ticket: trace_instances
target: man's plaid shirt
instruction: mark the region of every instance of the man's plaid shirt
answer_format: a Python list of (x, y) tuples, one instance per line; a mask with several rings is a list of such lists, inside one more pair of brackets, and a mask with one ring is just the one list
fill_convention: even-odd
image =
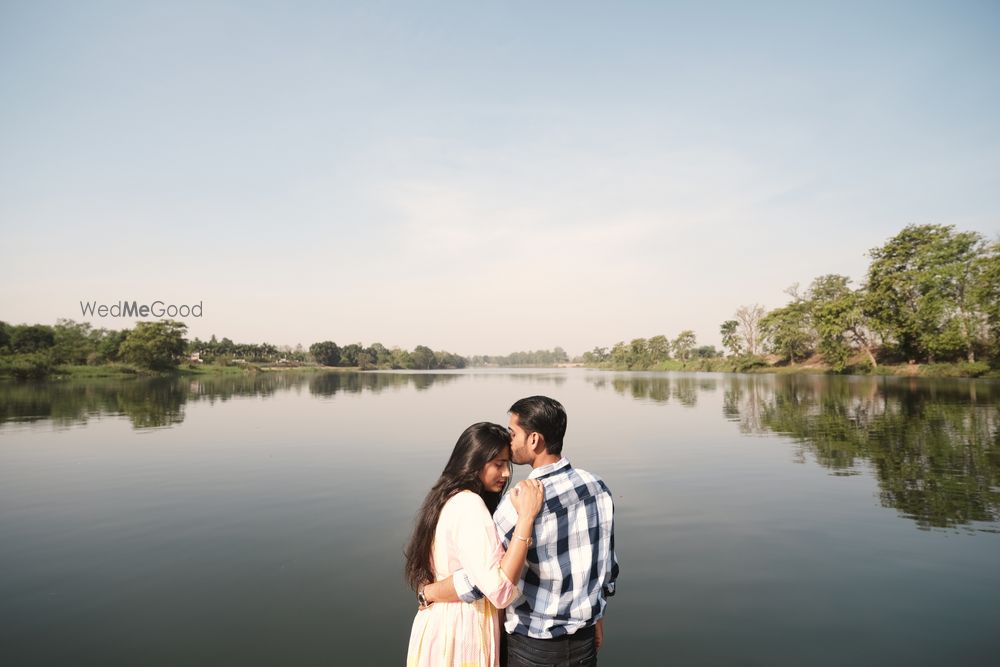
[[(540, 639), (559, 637), (592, 625), (603, 616), (607, 597), (614, 594), (619, 569), (614, 549), (613, 501), (609, 489), (601, 479), (583, 470), (573, 468), (567, 459), (562, 458), (558, 462), (532, 470), (529, 478), (542, 480), (545, 492), (544, 504), (534, 524), (534, 544), (527, 550), (527, 566), (521, 586), (522, 595), (506, 611), (506, 631)], [(504, 546), (509, 547), (517, 517), (509, 497), (505, 496), (493, 516)], [(461, 600), (471, 602), (483, 596), (461, 569), (454, 573), (454, 585)]]

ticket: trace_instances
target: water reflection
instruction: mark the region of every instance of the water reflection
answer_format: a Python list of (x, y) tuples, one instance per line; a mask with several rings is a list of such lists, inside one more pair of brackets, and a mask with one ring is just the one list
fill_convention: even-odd
[(878, 480), (880, 503), (915, 521), (919, 528), (970, 526), (974, 523), (1000, 521), (1000, 409), (997, 383), (979, 381), (860, 377), (730, 375), (708, 380), (682, 376), (617, 376), (607, 380), (599, 377), (591, 380), (596, 387), (609, 386), (620, 394), (664, 403), (673, 398), (682, 406), (695, 407), (698, 392), (715, 391), (718, 383), (723, 385), (722, 416), (737, 423), (741, 433), (751, 435), (782, 434), (799, 442), (799, 462), (809, 456), (836, 475), (857, 475), (867, 466)]
[[(586, 374), (588, 385), (642, 401), (702, 410), (716, 409), (705, 396), (720, 392), (722, 417), (737, 424), (741, 434), (764, 436), (777, 433), (798, 442), (798, 462), (811, 458), (838, 476), (853, 476), (870, 469), (878, 482), (880, 503), (898, 510), (922, 528), (969, 526), (977, 522), (1000, 522), (1000, 385), (991, 382), (867, 377), (647, 374)], [(488, 377), (561, 386), (566, 380), (565, 374), (490, 371), (479, 373), (282, 373), (123, 380), (100, 380), (0, 385), (0, 431), (11, 423), (49, 423), (62, 427), (79, 425), (104, 415), (126, 416), (136, 430), (181, 424), (188, 401), (224, 401), (243, 396), (267, 397), (283, 391), (308, 389), (311, 396), (330, 398), (340, 393), (380, 392), (408, 388), (423, 392), (436, 384)]]
[(714, 392), (717, 388), (717, 379), (713, 377), (701, 377), (681, 375), (639, 375), (623, 376), (619, 375), (611, 377), (597, 375), (586, 378), (589, 383), (600, 389), (610, 387), (619, 394), (628, 394), (635, 399), (652, 401), (658, 403), (666, 403), (673, 399), (685, 406), (692, 407), (697, 405), (699, 392)]
[(243, 375), (199, 376), (192, 378), (167, 378), (0, 384), (0, 427), (9, 422), (49, 422), (62, 427), (84, 424), (90, 419), (105, 415), (122, 415), (128, 417), (135, 429), (167, 427), (184, 422), (184, 405), (190, 401), (224, 402), (234, 397), (268, 397), (282, 391), (307, 387), (312, 396), (333, 397), (339, 392), (358, 393), (365, 391), (379, 393), (387, 389), (411, 386), (423, 391), (433, 384), (453, 382), (460, 375), (438, 374), (328, 373), (308, 374), (258, 373)]
[(358, 393), (365, 391), (377, 394), (388, 389), (398, 390), (409, 386), (423, 392), (435, 384), (451, 383), (460, 378), (501, 377), (522, 382), (561, 385), (567, 381), (565, 375), (556, 373), (502, 372), (479, 373), (425, 373), (407, 372), (343, 373), (264, 373), (144, 379), (96, 379), (25, 383), (0, 383), (0, 429), (7, 423), (50, 422), (56, 426), (65, 427), (86, 424), (89, 419), (105, 415), (123, 415), (129, 418), (135, 429), (167, 427), (184, 422), (184, 405), (190, 401), (224, 402), (234, 397), (268, 397), (282, 391), (308, 389), (310, 395), (329, 398), (341, 392)]

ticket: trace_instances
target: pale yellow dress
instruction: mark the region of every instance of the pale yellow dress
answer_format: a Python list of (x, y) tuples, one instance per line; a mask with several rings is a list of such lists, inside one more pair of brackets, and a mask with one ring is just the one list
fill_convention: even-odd
[(451, 497), (443, 507), (436, 527), (432, 551), (432, 566), (439, 582), (461, 568), (485, 597), (473, 603), (435, 603), (426, 609), (417, 612), (412, 626), (407, 657), (407, 667), (495, 667), (499, 666), (500, 608), (504, 608), (520, 596), (520, 592), (498, 566), (505, 551), (499, 541), (493, 519), (480, 496), (472, 491), (462, 491)]

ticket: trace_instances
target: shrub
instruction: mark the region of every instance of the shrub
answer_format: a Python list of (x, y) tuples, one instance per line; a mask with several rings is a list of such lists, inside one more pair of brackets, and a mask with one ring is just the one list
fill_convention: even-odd
[(52, 370), (52, 364), (49, 355), (39, 352), (18, 354), (7, 359), (4, 370), (19, 380), (42, 379), (48, 376)]

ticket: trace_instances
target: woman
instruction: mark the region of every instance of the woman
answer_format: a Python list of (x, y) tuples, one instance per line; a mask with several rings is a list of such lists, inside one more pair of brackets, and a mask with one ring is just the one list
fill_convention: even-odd
[(534, 520), (541, 507), (543, 496), (541, 482), (526, 479), (511, 491), (511, 500), (519, 515), (509, 549), (505, 554), (491, 517), (510, 478), (510, 436), (508, 430), (497, 424), (482, 422), (468, 427), (460, 437), (443, 472), (428, 494), (417, 516), (417, 524), (405, 552), (407, 582), (421, 595), (424, 583), (444, 579), (460, 568), (485, 597), (473, 603), (433, 603), (418, 610), (412, 626), (407, 659), (407, 667), (471, 666), (494, 667), (499, 665), (500, 626), (498, 608), (504, 608), (521, 595), (515, 584), (519, 580), (532, 533)]

